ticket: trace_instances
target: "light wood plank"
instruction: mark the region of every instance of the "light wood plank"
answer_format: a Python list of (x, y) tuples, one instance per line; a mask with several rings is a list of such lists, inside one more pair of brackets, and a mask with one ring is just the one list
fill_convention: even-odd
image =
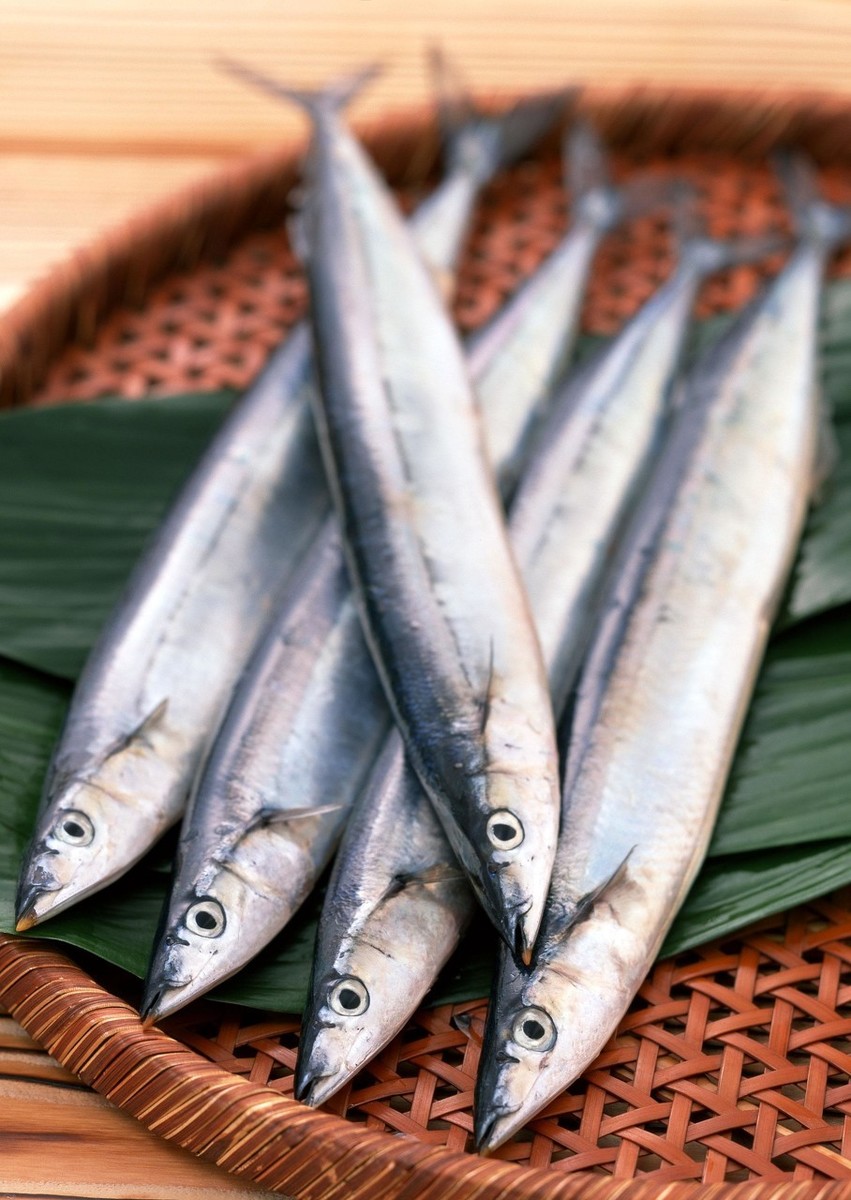
[(851, 93), (851, 5), (833, 0), (612, 0), (602, 6), (598, 0), (429, 0), (311, 0), (241, 0), (237, 10), (230, 0), (122, 0), (5, 0), (0, 17), (0, 144), (32, 146), (89, 142), (100, 147), (142, 146), (231, 149), (249, 144), (266, 144), (295, 127), (298, 117), (217, 72), (212, 60), (220, 52), (241, 56), (294, 82), (315, 82), (371, 57), (387, 61), (388, 71), (363, 100), (359, 111), (369, 117), (429, 95), (422, 53), (429, 42), (440, 40), (462, 65), (475, 88), (486, 93), (557, 84), (569, 79), (621, 85), (649, 79), (667, 83), (757, 85), (770, 89), (813, 87)]
[(73, 1089), (8, 1078), (0, 1061), (0, 1187), (2, 1193), (41, 1194), (56, 1196), (131, 1198), (139, 1200), (260, 1200), (272, 1193), (242, 1181), (155, 1136), (137, 1122), (88, 1089)]
[(0, 1194), (9, 1194), (150, 1200), (271, 1200), (271, 1192), (247, 1183), (160, 1138), (86, 1086), (46, 1053), (14, 1020), (0, 1009)]
[(56, 154), (8, 153), (0, 156), (0, 312), (55, 266), (106, 229), (111, 228), (159, 200), (206, 177), (223, 161), (215, 156), (113, 156)]

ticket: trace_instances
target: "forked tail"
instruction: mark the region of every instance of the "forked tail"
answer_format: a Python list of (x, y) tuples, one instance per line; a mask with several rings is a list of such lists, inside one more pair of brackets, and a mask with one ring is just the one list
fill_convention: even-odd
[(449, 170), (470, 171), (482, 185), (501, 169), (522, 157), (554, 124), (565, 119), (579, 92), (577, 87), (567, 87), (535, 96), (519, 102), (501, 114), (487, 115), (475, 105), (457, 67), (437, 45), (429, 49), (429, 64), (437, 100), (439, 122)]
[(835, 205), (825, 201), (821, 195), (816, 174), (809, 160), (801, 152), (777, 151), (772, 157), (774, 167), (780, 179), (791, 214), (795, 231), (800, 238), (820, 244), (829, 251), (851, 237), (851, 207)]
[(288, 100), (303, 108), (314, 118), (340, 111), (347, 106), (356, 95), (382, 71), (380, 64), (373, 63), (338, 78), (323, 87), (315, 89), (292, 88), (256, 69), (226, 56), (219, 56), (215, 61), (217, 66), (234, 77), (274, 97)]

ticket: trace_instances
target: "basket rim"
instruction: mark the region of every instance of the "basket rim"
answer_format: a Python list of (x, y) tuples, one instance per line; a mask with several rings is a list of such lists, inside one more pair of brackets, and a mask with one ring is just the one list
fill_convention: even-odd
[[(292, 1099), (238, 1077), (204, 1059), (155, 1027), (145, 1027), (133, 1008), (104, 989), (61, 953), (28, 939), (0, 934), (0, 1000), (22, 1027), (64, 1066), (101, 1094), (166, 1139), (240, 1176), (291, 1196), (322, 1200), (345, 1196), (350, 1200), (535, 1200), (669, 1200), (846, 1200), (849, 1182), (759, 1180), (708, 1184), (690, 1180), (659, 1185), (651, 1175), (627, 1180), (581, 1172), (568, 1174), (479, 1157), (428, 1145), (413, 1138), (370, 1131), (334, 1115), (307, 1108)], [(152, 1089), (169, 1097), (168, 1109), (160, 1110)], [(210, 1114), (210, 1094), (228, 1099)], [(265, 1155), (261, 1172), (252, 1160), (257, 1153)]]
[[(230, 161), (88, 240), (35, 281), (0, 317), (0, 408), (26, 404), (44, 377), (49, 364), (71, 340), (90, 341), (100, 321), (117, 302), (139, 302), (155, 283), (172, 271), (190, 268), (231, 247), (258, 206), (276, 205), (278, 214), (295, 177), (304, 140), (291, 136), (279, 146)], [(768, 90), (756, 87), (687, 86), (673, 87), (647, 83), (618, 86), (592, 86), (582, 90), (576, 110), (592, 119), (615, 150), (628, 143), (633, 150), (658, 153), (677, 148), (713, 148), (761, 155), (786, 142), (807, 140), (815, 161), (851, 161), (851, 144), (847, 137), (851, 98), (823, 89)], [(424, 105), (411, 105), (364, 124), (354, 123), (358, 134), (382, 167), (395, 146), (425, 135), (426, 149), (417, 162), (420, 176), (439, 154), (435, 113)], [(505, 93), (495, 102), (484, 101), (484, 108), (504, 108), (519, 96)]]
[[(629, 1180), (580, 1172), (568, 1174), (472, 1156), (373, 1131), (303, 1105), (224, 1071), (158, 1030), (144, 1027), (136, 1011), (104, 989), (65, 956), (32, 940), (0, 934), (0, 1000), (27, 1031), (88, 1084), (166, 1138), (244, 1178), (313, 1200), (365, 1196), (372, 1200), (414, 1200), (420, 1198), (501, 1200), (582, 1197), (635, 1200), (664, 1195), (672, 1200), (731, 1196), (738, 1200), (848, 1196), (848, 1183), (779, 1181), (707, 1184), (691, 1181), (661, 1185), (650, 1176)], [(102, 317), (119, 304), (141, 300), (166, 273), (190, 268), (229, 247), (269, 205), (280, 205), (295, 176), (301, 143), (293, 139), (280, 148), (229, 164), (97, 237), (39, 281), (0, 318), (0, 407), (28, 403), (48, 366), (71, 340), (90, 338)], [(787, 140), (813, 139), (816, 160), (851, 162), (846, 133), (851, 115), (851, 99), (830, 92), (636, 86), (624, 88), (591, 88), (580, 105), (617, 149), (628, 144), (640, 152), (707, 147), (759, 155)], [(360, 133), (381, 162), (397, 146), (427, 134), (429, 160), (437, 153), (432, 113), (419, 106), (393, 114)], [(210, 1116), (210, 1090), (229, 1099)], [(155, 1092), (169, 1096), (169, 1111), (158, 1108)], [(266, 1155), (261, 1173), (251, 1163), (259, 1150)]]

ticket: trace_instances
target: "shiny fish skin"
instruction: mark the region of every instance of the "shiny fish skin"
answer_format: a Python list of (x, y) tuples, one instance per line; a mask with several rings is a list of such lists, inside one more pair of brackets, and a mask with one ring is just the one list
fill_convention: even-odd
[(764, 240), (720, 242), (697, 236), (684, 244), (676, 270), (608, 345), (588, 359), (557, 393), (551, 415), (538, 433), (538, 452), (533, 455), (511, 507), (510, 535), (532, 602), (556, 713), (561, 713), (576, 676), (608, 573), (615, 544), (657, 457), (670, 412), (672, 393), (697, 292), (705, 278), (733, 262), (764, 256), (772, 244)]
[[(133, 574), (122, 599), (92, 651), (78, 685), (48, 775), (31, 848), (23, 866), (16, 911), (22, 931), (110, 883), (135, 862), (182, 813), (193, 775), (236, 681), (294, 568), (318, 534), (331, 508), (307, 397), (312, 388), (313, 357), (307, 322), (301, 322), (275, 352), (214, 439)], [(435, 254), (450, 253), (459, 243), (475, 195), (470, 154), (457, 156), (448, 176), (411, 223)], [(556, 114), (539, 103), (492, 120), (476, 118), (486, 150), (471, 162), (477, 187)], [(433, 265), (445, 276), (452, 273), (453, 261), (442, 258)], [(512, 137), (506, 146), (499, 136), (509, 121)], [(440, 203), (445, 188), (455, 197), (451, 206)], [(463, 128), (458, 132), (468, 145), (474, 134)]]
[[(703, 276), (747, 252), (745, 247), (696, 239), (685, 246), (677, 271), (610, 344), (601, 350), (558, 394), (512, 504), (509, 529), (538, 630), (556, 711), (560, 712), (578, 667), (616, 538), (657, 445), (695, 294)], [(394, 731), (345, 832), (326, 895), (296, 1070), (296, 1097), (317, 1106), (334, 1094), (402, 1028), (447, 960), (472, 912), (471, 894), (458, 886), (453, 856), (412, 770), (404, 768), (402, 741)], [(345, 987), (363, 998), (356, 1012), (347, 1012), (338, 997)]]
[[(472, 339), (468, 357), (480, 405), (491, 413), (483, 432), (490, 462), (499, 465), (500, 490), (510, 498), (529, 453), (537, 430), (554, 400), (554, 387), (573, 355), (581, 307), (592, 262), (602, 238), (635, 209), (637, 189), (628, 185), (614, 188), (608, 181), (605, 151), (591, 128), (582, 122), (573, 127), (564, 146), (565, 171), (572, 200), (570, 229), (535, 274), (506, 305), (497, 328), (486, 328)], [(505, 340), (513, 325), (513, 347), (510, 358), (494, 353), (493, 338)], [(529, 401), (517, 404), (515, 394), (529, 395)]]
[(305, 211), (312, 318), (321, 386), (316, 424), (342, 523), (348, 560), (372, 654), (413, 762), (488, 913), (507, 941), (526, 954), (537, 936), (558, 828), (558, 769), (554, 725), (542, 662), (525, 597), (506, 539), (496, 489), (485, 461), (473, 399), (458, 338), (385, 186), (330, 104), (306, 100), (314, 125), (310, 199)]
[(531, 968), (521, 971), (502, 954), (486, 1032), (476, 1100), (476, 1143), (485, 1153), (503, 1143), (592, 1063), (629, 1005), (703, 859), (772, 618), (797, 546), (814, 472), (819, 419), (816, 397), (816, 329), (826, 245), (811, 238), (795, 253), (784, 271), (697, 366), (660, 474), (649, 495), (619, 585), (583, 673), (568, 751), (563, 825), (552, 890)]
[[(376, 746), (389, 729), (389, 712), (383, 694), (375, 695), (376, 678), (351, 595), (344, 605), (337, 594), (344, 565), (342, 554), (318, 549), (311, 556), (316, 568), (303, 571), (291, 599), (252, 658), (218, 734), (214, 752), (202, 772), (181, 833), (182, 853), (161, 935), (150, 966), (142, 1010), (147, 1019), (163, 1017), (239, 969), (287, 923), (326, 864), (356, 794), (364, 784), (364, 758), (343, 752), (348, 743)], [(541, 327), (540, 308), (551, 292), (551, 271), (543, 275), (542, 297), (537, 297), (534, 274), (516, 299), (497, 314), (488, 328), (486, 344), (490, 359), (479, 350), (473, 373), (491, 365), (480, 401), (485, 429), (498, 433), (507, 416), (502, 394), (509, 387), (517, 410), (532, 413), (538, 402), (541, 370), (519, 377), (515, 368), (516, 346)], [(299, 693), (307, 687), (302, 651), (304, 637), (330, 650), (315, 659), (314, 695), (326, 697), (326, 709), (314, 705), (312, 729), (306, 720), (293, 721), (288, 707), (272, 705), (265, 693), (288, 689), (291, 670)], [(236, 893), (227, 862), (238, 850), (238, 827), (250, 828), (257, 874), (269, 879), (275, 871), (264, 859), (284, 852), (291, 868), (277, 873), (274, 904), (260, 882), (253, 892)], [(186, 926), (196, 905), (208, 900), (221, 905), (226, 925), (215, 939)], [(320, 595), (324, 571), (326, 595), (339, 598), (296, 607), (300, 614), (312, 614), (301, 636), (290, 629), (290, 614), (298, 589), (308, 587)], [(574, 275), (568, 258), (562, 285), (564, 292), (580, 291), (585, 279)], [(304, 786), (316, 773), (311, 757), (328, 760), (323, 787)], [(265, 843), (254, 818), (259, 811), (276, 814)], [(288, 806), (295, 807), (291, 844), (286, 844)], [(566, 321), (562, 309), (547, 308), (555, 325)], [(511, 447), (503, 437), (508, 452), (494, 464), (501, 476)], [(429, 881), (430, 894), (439, 895), (443, 880)], [(550, 337), (554, 361), (564, 353)], [(451, 890), (461, 891), (453, 864)], [(253, 806), (240, 802), (244, 791), (251, 793)], [(334, 787), (327, 783), (334, 769), (340, 777)], [(444, 842), (439, 829), (425, 838)], [(375, 729), (365, 725), (369, 712)]]
[(390, 731), (364, 792), (354, 807), (333, 867), (319, 926), (307, 1004), (303, 1018), (294, 1085), (295, 1098), (315, 1107), (325, 1103), (380, 1051), (405, 1024), (458, 943), (476, 908), (475, 898), (420, 781), (406, 761), (404, 745), (397, 730)]
[(50, 765), (35, 833), (22, 873), (17, 904), (18, 929), (25, 929), (113, 881), (138, 859), (181, 814), (192, 775), (236, 677), (270, 615), (274, 599), (330, 510), (304, 396), (310, 339), (305, 326), (293, 333), (218, 433), (141, 560), (84, 668)]
[(348, 644), (361, 642), (358, 613), (352, 601), (335, 518), (331, 517), (289, 592), (287, 602), (237, 688), (224, 727), (206, 763), (184, 825), (167, 915), (149, 970), (141, 1013), (148, 1018), (161, 1018), (234, 973), (264, 947), (311, 890), (335, 847), (341, 823), (378, 751), (391, 720), (368, 652), (349, 657), (344, 678), (337, 668)]

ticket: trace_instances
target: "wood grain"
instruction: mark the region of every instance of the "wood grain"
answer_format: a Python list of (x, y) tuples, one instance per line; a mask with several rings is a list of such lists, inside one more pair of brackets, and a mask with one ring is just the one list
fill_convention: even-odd
[(142, 1200), (262, 1200), (271, 1193), (240, 1181), (153, 1135), (138, 1122), (117, 1109), (82, 1083), (41, 1049), (16, 1022), (0, 1013), (0, 1194), (127, 1198)]
[(483, 96), (561, 84), (567, 80), (617, 87), (643, 81), (784, 89), (798, 87), (851, 92), (851, 4), (843, 0), (609, 0), (363, 0), (207, 0), (6, 0), (0, 7), (0, 233), (0, 309), (11, 303), (40, 275), (96, 234), (248, 148), (267, 146), (304, 128), (299, 115), (251, 92), (216, 68), (215, 57), (225, 51), (295, 82), (316, 82), (370, 58), (384, 61), (388, 69), (355, 110), (362, 120), (371, 121), (390, 109), (425, 103), (430, 94), (424, 51), (437, 41), (460, 63), (471, 86)]
[(163, 197), (208, 175), (222, 160), (215, 156), (109, 156), (12, 152), (0, 155), (0, 310), (15, 301), (37, 279), (95, 237), (101, 230), (114, 226)]
[(695, 84), (725, 82), (732, 86), (758, 84), (767, 88), (811, 87), (851, 91), (851, 8), (847, 3), (825, 0), (599, 0), (357, 0), (239, 0), (191, 0), (81, 0), (5, 0), (0, 18), (0, 145), (91, 143), (99, 147), (216, 147), (224, 151), (273, 140), (300, 118), (223, 75), (214, 64), (219, 53), (243, 57), (294, 82), (313, 82), (371, 57), (385, 62), (388, 69), (361, 103), (365, 115), (425, 99), (429, 90), (424, 61), (425, 46), (438, 40), (459, 61), (474, 88), (487, 93), (563, 84), (564, 80), (622, 85), (645, 79)]

